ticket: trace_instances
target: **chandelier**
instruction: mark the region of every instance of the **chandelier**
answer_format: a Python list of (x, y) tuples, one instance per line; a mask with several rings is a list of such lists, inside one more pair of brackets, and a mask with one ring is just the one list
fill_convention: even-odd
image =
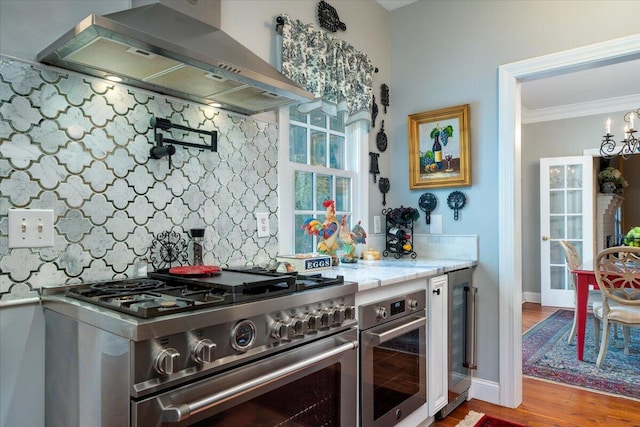
[(640, 154), (640, 141), (635, 137), (636, 129), (634, 129), (634, 120), (638, 119), (640, 123), (640, 107), (636, 110), (627, 112), (624, 116), (624, 122), (629, 124), (625, 126), (623, 140), (618, 144), (613, 138), (614, 134), (611, 134), (611, 120), (608, 118), (606, 125), (606, 134), (603, 138), (600, 149), (601, 156), (608, 159), (618, 156), (620, 156), (626, 159), (633, 154)]

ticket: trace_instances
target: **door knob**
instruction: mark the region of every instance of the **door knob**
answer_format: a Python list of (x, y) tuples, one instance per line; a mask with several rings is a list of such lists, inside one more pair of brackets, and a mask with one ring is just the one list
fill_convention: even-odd
[(543, 241), (547, 241), (549, 240), (549, 236), (543, 235), (542, 238)]

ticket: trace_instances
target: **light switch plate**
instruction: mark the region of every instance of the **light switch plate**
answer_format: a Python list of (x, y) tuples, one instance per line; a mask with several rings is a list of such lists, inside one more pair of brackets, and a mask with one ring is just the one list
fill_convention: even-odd
[(443, 230), (442, 225), (442, 215), (431, 215), (430, 218), (430, 233), (433, 234), (442, 234)]
[(10, 209), (8, 213), (9, 237), (9, 248), (26, 248), (49, 247), (54, 246), (54, 240), (53, 225), (54, 219), (53, 210), (23, 209)]
[(381, 217), (379, 216), (374, 216), (374, 229), (373, 233), (376, 234), (380, 234), (381, 232)]
[(268, 213), (256, 213), (257, 227), (257, 237), (261, 238), (264, 237), (269, 237), (270, 233), (269, 224)]

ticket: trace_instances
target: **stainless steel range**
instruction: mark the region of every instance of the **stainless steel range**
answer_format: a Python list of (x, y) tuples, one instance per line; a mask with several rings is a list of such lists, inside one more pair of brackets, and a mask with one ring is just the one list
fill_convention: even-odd
[(357, 334), (354, 303), (357, 284), (344, 281), (342, 277), (326, 278), (316, 275), (284, 274), (253, 269), (225, 270), (202, 276), (178, 276), (166, 271), (150, 273), (148, 278), (106, 282), (48, 289), (43, 297), (47, 322), (46, 363), (46, 426), (225, 426), (351, 426), (356, 424)]

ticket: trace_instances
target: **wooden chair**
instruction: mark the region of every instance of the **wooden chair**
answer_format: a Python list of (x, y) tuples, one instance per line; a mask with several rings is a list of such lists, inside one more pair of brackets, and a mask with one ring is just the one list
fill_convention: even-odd
[[(602, 302), (593, 304), (595, 337), (598, 354), (596, 365), (601, 369), (608, 347), (610, 324), (615, 323), (623, 325), (625, 354), (629, 354), (629, 346), (630, 327), (640, 327), (640, 247), (619, 246), (606, 249), (597, 254), (594, 266), (595, 276), (602, 295)], [(604, 324), (601, 331), (603, 331), (602, 342), (600, 342), (600, 323)]]
[[(577, 333), (577, 311), (575, 307), (577, 296), (577, 288), (575, 275), (570, 272), (580, 268), (582, 263), (581, 258), (576, 248), (570, 243), (566, 241), (559, 241), (560, 244), (563, 250), (566, 262), (566, 266), (568, 271), (571, 276), (571, 282), (574, 292), (574, 317), (572, 327), (568, 339), (568, 343), (571, 344)], [(592, 307), (594, 302), (602, 302), (601, 292), (598, 290), (589, 291), (588, 300), (588, 306)], [(614, 330), (617, 334), (617, 329)]]

